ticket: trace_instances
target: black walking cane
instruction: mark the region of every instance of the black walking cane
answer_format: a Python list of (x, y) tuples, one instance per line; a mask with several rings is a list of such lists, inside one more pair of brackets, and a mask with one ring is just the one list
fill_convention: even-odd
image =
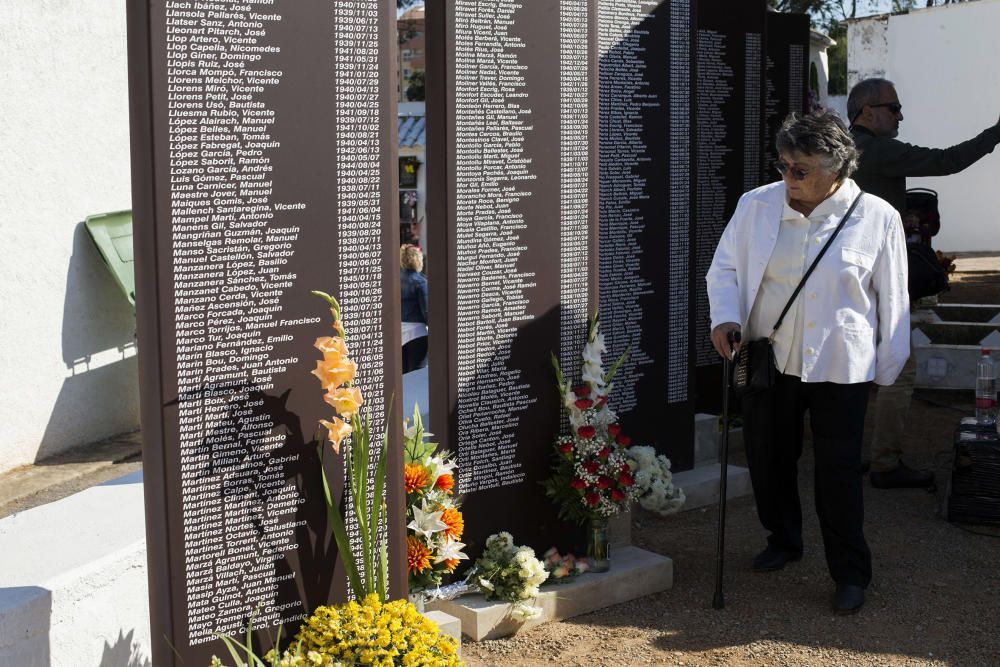
[[(716, 573), (715, 590), (712, 603), (714, 609), (723, 609), (725, 605), (722, 585), (723, 579), (725, 516), (727, 493), (728, 454), (729, 434), (729, 400), (732, 376), (732, 362), (736, 360), (739, 352), (735, 352), (732, 359), (724, 356), (723, 369), (722, 429), (723, 433), (720, 460), (719, 506), (718, 519), (718, 533), (716, 559)], [(739, 331), (729, 333), (729, 342), (731, 352), (735, 343), (740, 343), (741, 335)]]

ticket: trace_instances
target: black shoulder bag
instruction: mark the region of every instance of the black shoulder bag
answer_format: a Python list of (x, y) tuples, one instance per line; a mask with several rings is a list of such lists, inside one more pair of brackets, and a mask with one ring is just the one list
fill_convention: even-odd
[(769, 336), (750, 341), (742, 345), (737, 358), (734, 372), (733, 387), (738, 394), (744, 395), (773, 387), (777, 376), (777, 372), (773, 348), (773, 339), (785, 316), (807, 280), (834, 240), (859, 202), (863, 192), (860, 192), (851, 205), (822, 249), (804, 274), (782, 311)]

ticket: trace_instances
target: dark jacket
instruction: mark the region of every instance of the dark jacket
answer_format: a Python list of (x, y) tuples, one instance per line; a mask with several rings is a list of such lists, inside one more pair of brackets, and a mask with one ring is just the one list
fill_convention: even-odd
[(408, 269), (402, 269), (400, 276), (402, 304), (401, 321), (427, 323), (427, 307), (428, 295), (426, 278), (418, 272)]
[(878, 137), (866, 128), (857, 126), (851, 128), (856, 145), (861, 154), (858, 169), (851, 177), (863, 190), (889, 202), (901, 215), (905, 215), (906, 187), (906, 177), (941, 176), (956, 173), (963, 170), (993, 150), (1000, 141), (1000, 124), (985, 130), (972, 139), (946, 149), (934, 149), (917, 146), (887, 137)]

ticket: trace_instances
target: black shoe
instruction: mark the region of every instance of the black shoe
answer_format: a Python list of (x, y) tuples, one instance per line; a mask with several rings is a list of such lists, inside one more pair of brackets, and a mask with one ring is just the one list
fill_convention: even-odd
[(934, 472), (927, 470), (917, 470), (910, 468), (901, 462), (895, 469), (884, 472), (873, 471), (869, 475), (872, 486), (879, 489), (902, 488), (919, 488), (931, 486), (934, 482)]
[(833, 599), (833, 611), (839, 615), (849, 615), (857, 613), (865, 603), (865, 595), (864, 588), (858, 585), (846, 584), (842, 585), (838, 584)]
[(780, 570), (789, 562), (801, 560), (802, 556), (802, 552), (791, 552), (779, 547), (773, 545), (769, 545), (761, 553), (754, 558), (752, 565), (752, 569), (757, 572), (768, 572)]

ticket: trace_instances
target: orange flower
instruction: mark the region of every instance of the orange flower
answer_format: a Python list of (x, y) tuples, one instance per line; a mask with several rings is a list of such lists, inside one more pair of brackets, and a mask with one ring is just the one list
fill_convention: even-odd
[(462, 514), (456, 509), (452, 507), (443, 510), (441, 521), (448, 526), (444, 531), (445, 535), (456, 540), (460, 538), (464, 529), (464, 520)]
[(452, 573), (457, 567), (460, 561), (457, 559), (446, 559), (442, 561), (446, 568), (449, 573)]
[(339, 388), (331, 390), (324, 396), (324, 400), (334, 408), (345, 420), (349, 420), (358, 410), (363, 402), (362, 394), (359, 388), (355, 387)]
[(430, 568), (431, 566), (430, 551), (424, 543), (417, 537), (412, 535), (407, 537), (407, 562), (408, 572), (412, 574), (418, 574)]
[(336, 353), (324, 353), (324, 359), (317, 362), (317, 368), (311, 372), (319, 378), (323, 387), (328, 390), (338, 387), (354, 379), (357, 369), (356, 363), (352, 360)]
[(409, 494), (423, 490), (430, 482), (430, 478), (428, 470), (423, 466), (419, 464), (404, 464), (404, 484), (406, 493)]
[(352, 433), (352, 429), (350, 424), (336, 417), (331, 417), (331, 421), (324, 420), (320, 420), (320, 424), (328, 429), (328, 436), (333, 446), (334, 451), (339, 453), (342, 440)]
[(435, 487), (440, 490), (444, 491), (450, 495), (454, 486), (454, 477), (450, 474), (439, 475), (435, 483)]
[(320, 337), (316, 339), (314, 346), (318, 349), (323, 352), (325, 356), (329, 353), (338, 353), (345, 356), (349, 353), (344, 338), (339, 337)]

